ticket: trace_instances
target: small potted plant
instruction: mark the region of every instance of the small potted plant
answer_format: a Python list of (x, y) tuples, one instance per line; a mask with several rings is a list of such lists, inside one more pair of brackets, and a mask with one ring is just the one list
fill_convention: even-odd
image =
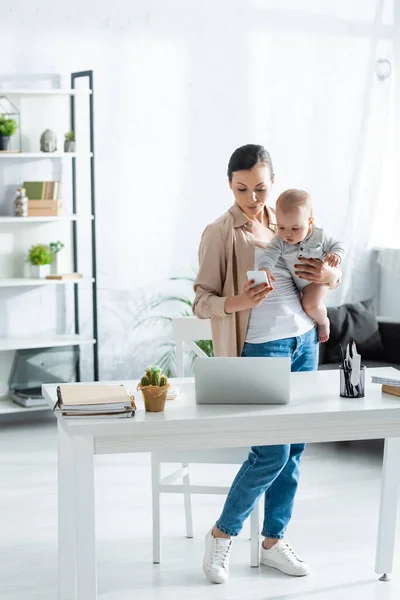
[(4, 115), (0, 115), (0, 151), (4, 152), (9, 151), (10, 145), (10, 139), (12, 135), (14, 135), (17, 129), (17, 123), (14, 119), (8, 118)]
[(138, 385), (137, 389), (142, 391), (146, 412), (160, 412), (164, 410), (168, 391), (170, 387), (167, 377), (162, 374), (160, 368), (156, 366), (146, 368), (145, 374)]
[(58, 242), (52, 242), (48, 245), (50, 250), (53, 254), (53, 259), (51, 263), (51, 274), (55, 275), (60, 273), (59, 272), (59, 263), (58, 259), (59, 253), (64, 247), (64, 244), (60, 241), (56, 241)]
[(65, 134), (64, 148), (64, 152), (69, 153), (71, 153), (75, 152), (76, 148), (75, 135), (74, 131), (71, 130)]
[(38, 244), (31, 247), (29, 251), (28, 258), (30, 265), (31, 276), (34, 278), (46, 278), (46, 276), (50, 274), (50, 266), (54, 258), (54, 254), (48, 245)]

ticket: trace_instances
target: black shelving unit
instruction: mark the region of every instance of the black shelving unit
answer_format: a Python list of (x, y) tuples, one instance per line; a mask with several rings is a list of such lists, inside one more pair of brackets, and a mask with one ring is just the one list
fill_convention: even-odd
[[(71, 89), (76, 89), (76, 81), (84, 78), (88, 80), (88, 87), (91, 92), (89, 95), (89, 124), (90, 146), (90, 176), (91, 212), (92, 216), (91, 225), (91, 251), (92, 255), (91, 260), (92, 280), (92, 323), (94, 343), (93, 346), (93, 369), (94, 381), (99, 381), (98, 336), (97, 286), (96, 226), (95, 180), (95, 158), (94, 135), (94, 97), (93, 70), (77, 72), (71, 74)], [(72, 205), (73, 213), (77, 214), (78, 203), (77, 180), (76, 158), (72, 158)], [(72, 233), (73, 241), (73, 265), (75, 272), (78, 272), (78, 222), (74, 220)], [(74, 287), (74, 310), (75, 332), (78, 336), (80, 331), (79, 292), (78, 286)], [(70, 104), (71, 114), (71, 130), (75, 132), (76, 124), (76, 100), (75, 96), (71, 96)], [(76, 370), (76, 380), (80, 382), (80, 362), (78, 359)]]

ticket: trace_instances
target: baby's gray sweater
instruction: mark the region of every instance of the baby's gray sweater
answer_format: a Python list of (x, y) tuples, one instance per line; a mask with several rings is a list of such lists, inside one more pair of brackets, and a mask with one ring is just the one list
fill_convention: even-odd
[(301, 279), (295, 275), (294, 265), (298, 263), (298, 258), (313, 258), (321, 260), (328, 254), (332, 253), (338, 256), (341, 262), (344, 258), (345, 250), (343, 243), (326, 234), (322, 229), (314, 226), (312, 230), (305, 239), (296, 244), (289, 244), (276, 235), (266, 248), (264, 255), (259, 265), (259, 268), (266, 268), (273, 272), (273, 269), (281, 256), (291, 273), (298, 289), (302, 289), (311, 283)]

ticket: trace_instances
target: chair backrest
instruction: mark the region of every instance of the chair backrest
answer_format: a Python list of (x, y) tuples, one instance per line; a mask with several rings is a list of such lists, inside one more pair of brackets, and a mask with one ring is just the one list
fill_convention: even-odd
[(210, 320), (206, 319), (199, 319), (196, 317), (176, 317), (172, 319), (173, 336), (176, 343), (176, 352), (177, 374), (180, 377), (184, 377), (184, 353), (183, 349), (185, 344), (190, 347), (193, 352), (198, 356), (206, 357), (206, 355), (194, 342), (197, 340), (207, 340), (212, 339), (211, 326)]

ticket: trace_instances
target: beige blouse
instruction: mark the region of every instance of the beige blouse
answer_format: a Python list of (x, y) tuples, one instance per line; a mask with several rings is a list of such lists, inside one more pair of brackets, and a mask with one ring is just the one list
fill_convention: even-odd
[[(252, 233), (252, 224), (236, 203), (222, 216), (206, 228), (202, 236), (199, 251), (199, 271), (194, 285), (195, 295), (193, 311), (198, 318), (211, 319), (211, 323), (215, 356), (237, 357), (241, 355), (245, 340), (250, 313), (250, 309), (240, 311), (230, 314), (225, 313), (225, 302), (227, 297), (240, 294), (247, 281), (247, 271), (254, 270), (254, 259), (255, 251)], [(269, 207), (265, 207), (269, 224), (274, 213)]]

